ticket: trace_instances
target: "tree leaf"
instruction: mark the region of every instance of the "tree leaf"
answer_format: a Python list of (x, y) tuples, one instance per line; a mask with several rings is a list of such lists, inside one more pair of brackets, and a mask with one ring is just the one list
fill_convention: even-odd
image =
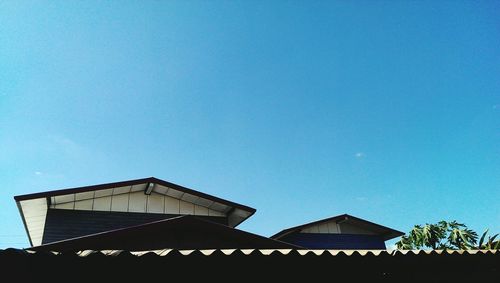
[(478, 245), (478, 249), (482, 249), (481, 248), (483, 245), (484, 240), (489, 230), (490, 229), (486, 229), (486, 230), (481, 237)]

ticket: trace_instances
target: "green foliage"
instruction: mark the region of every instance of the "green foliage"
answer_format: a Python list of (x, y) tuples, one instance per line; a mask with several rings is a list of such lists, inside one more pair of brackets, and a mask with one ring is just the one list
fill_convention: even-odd
[(495, 238), (499, 235), (498, 234), (488, 238), (488, 242), (484, 242), (487, 232), (487, 230), (482, 236), (478, 246), (476, 246), (478, 238), (478, 234), (474, 231), (470, 229), (464, 224), (453, 221), (449, 222), (441, 221), (435, 224), (415, 225), (414, 227), (409, 233), (401, 237), (400, 241), (396, 242), (397, 249), (421, 249), (425, 248), (436, 249), (460, 249), (465, 250), (469, 249), (500, 248), (500, 244), (499, 241), (495, 242)]
[(478, 236), (476, 232), (472, 230), (467, 228), (465, 224), (458, 223), (455, 221), (451, 221), (453, 222), (448, 223), (449, 230), (448, 242), (453, 248), (465, 250), (474, 248), (477, 241)]
[(495, 239), (500, 235), (498, 234), (496, 234), (492, 236), (488, 236), (488, 238), (486, 242), (484, 242), (485, 239), (489, 231), (489, 229), (487, 229), (482, 235), (478, 244), (478, 249), (489, 250), (499, 250), (500, 248), (500, 242), (498, 239), (495, 243)]

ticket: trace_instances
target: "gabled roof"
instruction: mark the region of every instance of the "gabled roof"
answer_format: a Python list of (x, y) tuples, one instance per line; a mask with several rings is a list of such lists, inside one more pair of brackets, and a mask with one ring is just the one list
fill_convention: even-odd
[(102, 250), (111, 250), (116, 249), (132, 251), (137, 251), (159, 249), (230, 249), (253, 249), (257, 248), (266, 249), (284, 249), (301, 248), (294, 245), (247, 232), (216, 223), (191, 215), (186, 215), (120, 229), (69, 239), (29, 248), (34, 251), (46, 251), (73, 252), (91, 249)]
[(371, 231), (376, 234), (380, 236), (385, 240), (387, 240), (404, 235), (404, 233), (369, 221), (346, 214), (340, 215), (324, 219), (312, 222), (289, 228), (281, 231), (270, 237), (273, 239), (279, 239), (283, 237), (292, 233), (299, 232), (307, 228), (317, 225), (323, 224), (329, 222), (344, 223), (348, 223), (355, 226)]
[[(256, 209), (223, 199), (156, 178), (151, 177), (141, 179), (66, 189), (30, 194), (15, 196), (15, 199), (32, 246), (41, 244), (48, 207), (68, 209), (81, 209), (76, 207), (75, 203), (82, 204), (86, 201), (91, 202), (90, 210), (99, 210), (94, 207), (94, 201), (98, 199), (110, 198), (115, 196), (141, 192), (142, 191), (147, 195), (154, 193), (170, 199), (176, 199), (185, 203), (190, 203), (196, 207), (200, 208), (200, 211), (205, 210), (208, 215), (223, 216), (228, 218), (228, 226), (235, 227), (255, 213)], [(179, 213), (171, 213), (174, 214), (192, 214), (188, 212), (182, 213), (179, 209)], [(116, 211), (111, 208), (104, 211)], [(84, 210), (89, 210), (87, 206)], [(170, 213), (165, 210), (164, 213)], [(149, 213), (147, 210), (143, 212)]]

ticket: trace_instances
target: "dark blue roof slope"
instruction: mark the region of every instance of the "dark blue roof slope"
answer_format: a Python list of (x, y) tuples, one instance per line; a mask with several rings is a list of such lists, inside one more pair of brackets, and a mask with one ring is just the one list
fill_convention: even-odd
[(297, 246), (268, 238), (233, 228), (194, 216), (189, 215), (185, 215), (125, 228), (113, 230), (47, 244), (30, 248), (28, 250), (41, 251), (47, 251), (72, 252), (91, 249), (98, 250), (129, 250), (133, 251), (163, 249), (167, 248), (174, 249), (194, 249), (253, 248), (271, 249), (284, 248), (299, 248)]

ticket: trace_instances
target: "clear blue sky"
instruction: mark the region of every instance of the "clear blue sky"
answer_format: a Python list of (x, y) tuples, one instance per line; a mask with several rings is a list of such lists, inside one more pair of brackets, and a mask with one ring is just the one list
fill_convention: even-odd
[(0, 247), (26, 247), (28, 242), (13, 195), (153, 176), (256, 208), (258, 212), (239, 228), (267, 236), (284, 228), (346, 212), (405, 232), (415, 224), (455, 219), (482, 233), (486, 228), (500, 233), (500, 3), (495, 1), (175, 1), (1, 1), (0, 12)]

